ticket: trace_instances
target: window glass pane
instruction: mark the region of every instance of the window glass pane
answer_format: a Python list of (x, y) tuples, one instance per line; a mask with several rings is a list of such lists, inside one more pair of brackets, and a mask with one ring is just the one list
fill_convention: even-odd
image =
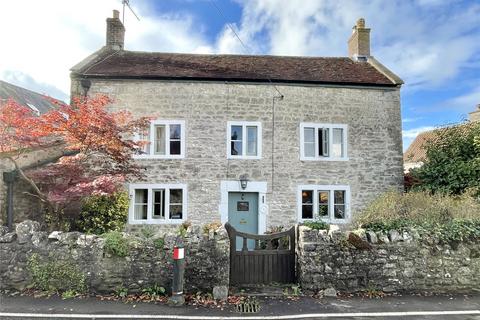
[(328, 203), (329, 191), (319, 191), (318, 194), (318, 200), (319, 208), (318, 212), (320, 217), (323, 217), (328, 216)]
[(344, 155), (343, 144), (342, 140), (343, 136), (343, 129), (341, 128), (334, 128), (332, 131), (333, 136), (332, 137), (333, 141), (332, 148), (332, 156), (335, 157), (343, 157)]
[(149, 136), (150, 134), (150, 130), (147, 128), (145, 131), (141, 132), (138, 136), (138, 141), (142, 143), (142, 146), (137, 150), (137, 154), (149, 154), (150, 152), (150, 140)]
[(314, 138), (315, 140), (314, 134), (315, 136), (315, 132), (314, 128), (304, 128), (304, 142), (309, 142), (314, 143)]
[(143, 205), (143, 204), (141, 205), (135, 204), (134, 209), (134, 219), (137, 220), (146, 220), (147, 218), (147, 204)]
[(146, 220), (147, 218), (147, 211), (148, 193), (148, 189), (137, 189), (135, 190), (134, 199), (134, 219), (137, 220)]
[(337, 204), (345, 204), (345, 191), (341, 190), (335, 190), (334, 193), (334, 203)]
[(302, 193), (302, 204), (313, 204), (313, 191), (309, 190), (303, 190)]
[(302, 205), (302, 219), (313, 219), (313, 205)]
[(179, 124), (171, 124), (170, 127), (170, 139), (179, 140), (181, 139), (181, 125)]
[(305, 219), (312, 219), (313, 217), (313, 191), (309, 190), (303, 190), (302, 193), (302, 218)]
[(153, 216), (151, 216), (155, 219), (164, 219), (165, 215), (164, 213), (165, 211), (164, 197), (165, 191), (163, 190), (154, 190), (153, 193), (154, 202), (153, 205)]
[(164, 155), (165, 153), (165, 126), (163, 125), (157, 125), (159, 126), (155, 126), (155, 134), (154, 153), (157, 154)]
[(148, 189), (135, 189), (135, 204), (147, 204), (148, 198)]
[(247, 155), (253, 155), (253, 156), (257, 155), (257, 127), (255, 126), (251, 126), (247, 127)]
[(335, 219), (344, 219), (345, 217), (345, 205), (334, 205), (334, 215)]
[(231, 145), (231, 155), (242, 155), (242, 143), (241, 141), (237, 142), (233, 142), (232, 140)]
[(319, 139), (318, 140), (319, 156), (328, 157), (329, 153), (329, 129), (327, 128), (319, 128), (318, 131), (318, 135)]
[(182, 204), (183, 200), (183, 190), (181, 189), (170, 189), (170, 204)]
[(181, 142), (179, 141), (170, 141), (170, 154), (173, 155), (180, 155), (181, 153)]
[(307, 141), (304, 145), (304, 149), (305, 157), (314, 157), (315, 153), (315, 144), (313, 143), (307, 143)]
[(232, 126), (231, 129), (231, 140), (234, 141), (241, 141), (242, 139), (242, 126)]
[(183, 215), (182, 205), (170, 205), (170, 219), (182, 219)]

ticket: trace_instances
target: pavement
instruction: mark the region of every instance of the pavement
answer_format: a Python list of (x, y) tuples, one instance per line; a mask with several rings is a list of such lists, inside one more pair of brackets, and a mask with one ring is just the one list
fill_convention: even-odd
[(310, 297), (299, 297), (294, 300), (283, 297), (255, 297), (261, 307), (258, 312), (249, 314), (237, 312), (233, 306), (226, 306), (223, 310), (215, 308), (197, 307), (192, 306), (172, 307), (165, 304), (141, 302), (135, 303), (127, 303), (119, 301), (105, 301), (95, 298), (78, 298), (63, 300), (59, 297), (55, 296), (47, 298), (36, 298), (29, 296), (14, 296), (0, 295), (0, 319), (150, 319), (190, 319), (194, 320), (211, 319), (257, 319), (261, 320), (278, 319), (343, 319), (347, 320), (384, 319), (392, 320), (411, 319), (438, 320), (442, 319), (469, 320), (480, 320), (480, 294), (473, 295), (423, 296), (408, 295), (404, 296), (391, 296), (380, 298), (364, 298), (360, 297), (340, 298), (325, 298), (317, 299)]

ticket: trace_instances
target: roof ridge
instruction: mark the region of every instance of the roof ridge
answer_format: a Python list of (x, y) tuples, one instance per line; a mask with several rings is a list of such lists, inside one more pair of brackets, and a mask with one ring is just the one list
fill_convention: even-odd
[(347, 59), (352, 61), (349, 57), (345, 56), (310, 56), (288, 55), (284, 55), (262, 54), (237, 54), (223, 53), (219, 54), (213, 53), (191, 53), (175, 52), (147, 51), (125, 50), (121, 50), (120, 54), (125, 53), (133, 53), (154, 55), (154, 54), (177, 55), (208, 56), (207, 57), (257, 57), (280, 58), (291, 58), (314, 59)]

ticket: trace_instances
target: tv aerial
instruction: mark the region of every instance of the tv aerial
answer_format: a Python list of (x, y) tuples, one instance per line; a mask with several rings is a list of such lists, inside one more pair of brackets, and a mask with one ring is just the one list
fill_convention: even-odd
[(130, 0), (122, 0), (123, 7), (122, 18), (122, 24), (124, 24), (125, 18), (125, 7), (129, 7), (128, 8), (133, 14), (137, 19), (139, 22), (140, 20), (140, 19), (134, 11), (130, 5)]

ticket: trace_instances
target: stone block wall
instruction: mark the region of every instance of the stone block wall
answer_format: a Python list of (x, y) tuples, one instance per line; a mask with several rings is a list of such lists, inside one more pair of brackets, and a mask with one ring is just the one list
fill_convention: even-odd
[(368, 232), (367, 236), (362, 234), (364, 245), (370, 249), (358, 249), (347, 241), (347, 233), (339, 230), (332, 232), (314, 230), (300, 225), (299, 229), (298, 252), (298, 279), (303, 289), (311, 291), (317, 291), (332, 287), (337, 290), (351, 292), (365, 290), (379, 290), (387, 292), (415, 292), (419, 291), (442, 292), (480, 291), (480, 241), (472, 243), (458, 243), (454, 245), (444, 245), (420, 239), (416, 233), (401, 233), (393, 231), (388, 234)]
[[(264, 182), (268, 185), (265, 199), (267, 228), (278, 225), (292, 225), (297, 223), (297, 189), (299, 185), (311, 184), (324, 185), (350, 185), (351, 199), (350, 207), (353, 215), (382, 193), (392, 189), (401, 191), (403, 184), (403, 163), (401, 135), (400, 88), (342, 87), (311, 85), (276, 85), (285, 98), (272, 101), (275, 91), (270, 85), (215, 82), (187, 81), (121, 80), (92, 78), (88, 95), (105, 94), (114, 99), (111, 109), (115, 111), (128, 110), (136, 117), (147, 116), (161, 119), (184, 120), (186, 132), (186, 155), (184, 159), (138, 159), (139, 164), (146, 167), (146, 179), (141, 183), (179, 183), (188, 185), (188, 220), (195, 224), (202, 224), (221, 220), (220, 206), (221, 198), (221, 181), (238, 181), (239, 177), (245, 174), (251, 182)], [(347, 161), (300, 161), (300, 126), (301, 122), (344, 124), (348, 126)], [(227, 159), (227, 121), (257, 121), (262, 123), (262, 158), (253, 160)], [(83, 94), (79, 79), (73, 76), (71, 96)]]
[[(106, 293), (111, 293), (120, 287), (126, 288), (131, 292), (137, 292), (144, 288), (157, 284), (170, 290), (173, 271), (172, 262), (172, 249), (177, 237), (174, 233), (158, 234), (154, 237), (165, 237), (165, 248), (155, 248), (153, 244), (133, 235), (129, 235), (131, 244), (128, 255), (124, 257), (115, 256), (104, 250), (105, 239), (94, 235), (86, 235), (76, 232), (63, 233), (59, 232), (48, 233), (40, 230), (39, 223), (28, 220), (16, 225), (16, 232), (6, 233), (6, 229), (2, 227), (0, 231), (0, 290), (11, 289), (22, 290), (31, 283), (31, 276), (27, 266), (27, 262), (30, 256), (35, 253), (39, 255), (39, 260), (52, 259), (72, 262), (86, 277), (86, 282), (91, 292)], [(184, 239), (185, 245), (186, 266), (185, 273), (185, 287), (187, 291), (206, 290), (210, 291), (216, 286), (229, 286), (229, 244), (226, 232), (222, 229), (215, 233), (204, 234), (200, 228), (193, 228), (188, 230)]]

